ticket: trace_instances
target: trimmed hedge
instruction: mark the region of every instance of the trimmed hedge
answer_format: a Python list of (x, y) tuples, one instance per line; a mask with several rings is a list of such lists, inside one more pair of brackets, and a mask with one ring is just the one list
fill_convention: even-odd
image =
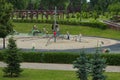
[(23, 60), (25, 62), (35, 62), (48, 63), (68, 63), (66, 64), (71, 63), (79, 56), (78, 54), (66, 53), (48, 53), (34, 52), (22, 52), (19, 54), (22, 54)]
[(108, 65), (119, 65), (120, 67), (120, 54), (103, 54), (102, 57), (106, 58), (107, 61), (106, 61)]
[(1, 62), (4, 58), (3, 57), (3, 53), (5, 52), (1, 51), (0, 52), (0, 60)]
[[(58, 20), (59, 25), (60, 24), (69, 25), (75, 25), (88, 26), (90, 27), (103, 29), (107, 29), (109, 27), (107, 25), (101, 22), (80, 22), (76, 21), (64, 20)], [(24, 23), (48, 23), (53, 24), (54, 21), (52, 20), (18, 20), (14, 19), (13, 21), (15, 22)]]
[[(68, 53), (54, 52), (55, 53), (49, 52), (51, 53), (45, 52), (46, 53), (40, 52), (21, 52), (18, 54), (21, 54), (23, 59), (23, 62), (34, 62), (49, 63), (61, 63), (72, 64), (76, 59), (77, 57), (78, 59), (79, 55), (78, 53)], [(102, 54), (101, 56), (106, 59), (107, 64), (110, 65), (116, 65), (120, 66), (120, 54)], [(3, 58), (3, 51), (0, 51), (0, 59), (2, 62)], [(87, 57), (88, 55), (89, 59), (91, 59), (93, 54), (88, 54)]]

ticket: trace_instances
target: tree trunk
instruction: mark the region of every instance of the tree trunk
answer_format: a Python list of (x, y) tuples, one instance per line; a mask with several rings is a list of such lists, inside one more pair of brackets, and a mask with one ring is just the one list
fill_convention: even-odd
[(3, 38), (3, 49), (5, 49), (5, 38)]

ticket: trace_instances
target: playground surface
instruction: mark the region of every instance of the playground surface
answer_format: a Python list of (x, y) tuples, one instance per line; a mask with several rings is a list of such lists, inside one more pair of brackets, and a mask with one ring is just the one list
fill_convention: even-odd
[[(56, 40), (56, 42), (54, 42), (54, 38), (52, 36), (50, 37), (46, 37), (46, 35), (40, 36), (32, 36), (25, 34), (21, 34), (17, 35), (14, 35), (14, 38), (16, 41), (18, 48), (25, 50), (33, 50), (34, 47), (34, 50), (39, 51), (54, 51), (52, 52), (56, 51), (67, 52), (65, 51), (70, 52), (78, 52), (83, 48), (87, 50), (85, 51), (92, 52), (97, 48), (95, 47), (99, 46), (103, 49), (106, 48), (110, 48), (111, 52), (120, 52), (120, 41), (116, 40), (109, 39), (97, 37), (89, 37), (83, 36), (81, 39), (81, 41), (77, 40), (76, 37), (78, 35), (70, 35), (70, 40), (68, 40), (66, 39), (66, 35), (63, 36), (65, 37), (60, 38), (62, 37), (57, 37)], [(0, 39), (0, 48), (2, 48), (2, 39)], [(8, 44), (8, 38), (10, 37), (9, 35), (6, 39), (6, 44)]]

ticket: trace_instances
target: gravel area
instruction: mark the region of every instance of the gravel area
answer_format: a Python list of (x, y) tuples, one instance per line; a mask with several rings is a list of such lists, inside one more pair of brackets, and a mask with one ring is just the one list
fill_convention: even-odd
[[(102, 47), (103, 48), (110, 48), (112, 53), (112, 51), (115, 52), (115, 51), (118, 52), (120, 51), (120, 45), (116, 46), (118, 44), (120, 44), (120, 41), (116, 40), (109, 39), (96, 37), (83, 37), (81, 38), (81, 42), (79, 42), (78, 38), (76, 42), (76, 35), (71, 35), (70, 40), (59, 38), (56, 39), (56, 42), (54, 42), (54, 38), (50, 37), (52, 38), (45, 38), (38, 36), (33, 36), (35, 37), (31, 36), (25, 35), (24, 36), (20, 35), (21, 36), (15, 36), (13, 37), (17, 40), (16, 41), (18, 48), (25, 50), (31, 50), (33, 47), (34, 46), (36, 51), (61, 51), (65, 52), (66, 51), (75, 52), (79, 52), (79, 50), (83, 48), (87, 49), (88, 52), (92, 51), (93, 53), (93, 48), (94, 50), (97, 46), (98, 45)], [(2, 39), (0, 39), (0, 48), (2, 48)], [(7, 37), (6, 39), (6, 44), (8, 44), (7, 40), (9, 39)]]

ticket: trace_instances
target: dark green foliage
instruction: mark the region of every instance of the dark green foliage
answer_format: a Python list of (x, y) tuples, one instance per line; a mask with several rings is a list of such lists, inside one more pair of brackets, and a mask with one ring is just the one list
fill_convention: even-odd
[(8, 34), (12, 31), (12, 25), (10, 21), (10, 17), (12, 10), (12, 5), (11, 4), (6, 2), (6, 0), (0, 0), (0, 37), (5, 38), (7, 35)]
[[(78, 56), (79, 58), (79, 54), (77, 53), (69, 53), (63, 52), (65, 53), (61, 52), (19, 52), (20, 55), (21, 53), (24, 62), (35, 62), (50, 63), (67, 63), (65, 64), (69, 63), (72, 64), (73, 62), (74, 61), (75, 61)], [(111, 54), (107, 54), (101, 53), (101, 56), (106, 59), (107, 66), (108, 65), (116, 65), (120, 66), (120, 54), (119, 53), (117, 54), (113, 53), (115, 54), (109, 53)], [(0, 51), (0, 61), (3, 61), (3, 57), (4, 51)], [(90, 54), (86, 53), (89, 60), (94, 57), (92, 56), (95, 54)]]
[(9, 2), (8, 4), (6, 0), (0, 0), (0, 38), (3, 38), (3, 48), (5, 48), (5, 38), (11, 31), (12, 33), (13, 27), (12, 29), (13, 26), (10, 20), (10, 18), (12, 10), (13, 9), (11, 4)]
[(17, 10), (22, 10), (27, 8), (29, 0), (5, 0), (8, 2), (12, 4), (14, 9)]
[(119, 15), (120, 9), (119, 5), (120, 7), (120, 0), (119, 2), (113, 3), (112, 4), (108, 6), (108, 10), (111, 12), (112, 12), (116, 13), (113, 15)]
[[(77, 54), (67, 53), (46, 53), (44, 54), (43, 52), (44, 56), (43, 60), (44, 62), (53, 63), (71, 63), (76, 59), (78, 55)], [(58, 56), (59, 56), (59, 57), (58, 58)]]
[(73, 65), (75, 66), (73, 67), (78, 69), (77, 72), (77, 77), (81, 80), (87, 80), (88, 72), (88, 66), (89, 68), (88, 63), (88, 59), (85, 52), (83, 50), (80, 54), (80, 57), (76, 59), (78, 60), (74, 61)]
[(106, 66), (106, 60), (105, 59), (101, 57), (100, 53), (97, 51), (96, 52), (93, 56), (94, 56), (92, 60), (91, 59), (91, 63), (92, 67), (91, 68), (92, 80), (105, 80), (105, 76), (103, 74), (104, 71)]
[(41, 6), (40, 3), (41, 0), (26, 0), (28, 1), (25, 0), (24, 1), (28, 2), (27, 9), (30, 10), (38, 10), (40, 7)]
[(40, 7), (41, 5), (42, 9), (47, 10), (54, 10), (54, 9), (56, 5), (57, 9), (61, 10), (65, 10), (69, 3), (69, 0), (41, 0), (40, 3)]
[(7, 64), (7, 68), (6, 66), (3, 70), (5, 74), (3, 75), (6, 77), (18, 77), (19, 76), (21, 71), (22, 71), (20, 68), (20, 64), (21, 60), (20, 55), (18, 53), (19, 50), (18, 50), (14, 39), (12, 38), (10, 38), (9, 41), (9, 43), (6, 50), (4, 54), (5, 58), (4, 62)]
[(42, 53), (36, 52), (19, 52), (19, 54), (21, 54), (24, 62), (42, 62), (42, 57), (43, 59)]
[(71, 63), (79, 56), (77, 54), (67, 53), (54, 53), (56, 52), (52, 53), (53, 52), (48, 53), (34, 52), (20, 52), (21, 56), (22, 54), (23, 60), (23, 61), (28, 62), (36, 62), (49, 63)]
[(120, 54), (105, 54), (101, 55), (101, 56), (106, 59), (106, 61), (107, 65), (119, 65), (120, 67)]
[(3, 61), (4, 60), (3, 53), (4, 55), (4, 51), (0, 51), (0, 61)]
[(74, 63), (74, 68), (75, 68), (79, 69), (77, 71), (77, 75), (80, 80), (87, 80), (88, 74), (89, 73), (91, 73), (92, 77), (92, 80), (105, 80), (105, 76), (103, 74), (104, 71), (106, 66), (106, 60), (105, 59), (101, 57), (100, 53), (98, 51), (98, 49), (95, 54), (94, 54), (90, 57), (86, 57), (86, 55), (83, 50), (83, 53), (82, 51), (79, 58), (77, 58), (77, 59)]
[(75, 14), (72, 14), (71, 18), (75, 18), (76, 17)]

